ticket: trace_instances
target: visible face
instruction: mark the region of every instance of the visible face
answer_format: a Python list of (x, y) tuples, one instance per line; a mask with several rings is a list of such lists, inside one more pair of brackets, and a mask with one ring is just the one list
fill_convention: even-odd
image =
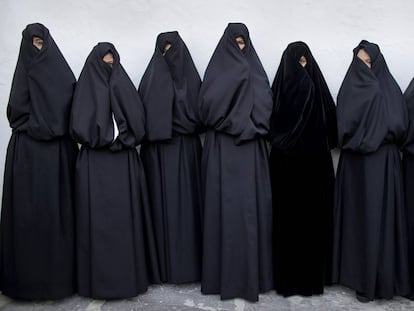
[(364, 49), (360, 49), (357, 54), (357, 57), (361, 59), (370, 69), (371, 67), (371, 59), (369, 55)]
[(32, 43), (38, 50), (41, 50), (43, 46), (43, 39), (39, 37), (35, 36), (33, 36)]
[(306, 60), (305, 56), (301, 56), (301, 57), (299, 61), (299, 63), (303, 66), (301, 67), (305, 67), (307, 64), (307, 58)]
[(243, 37), (241, 36), (239, 36), (235, 38), (236, 42), (238, 45), (241, 51), (242, 50), (245, 48), (245, 41)]
[(114, 58), (113, 60), (113, 55), (112, 53), (108, 53), (104, 55), (103, 60), (105, 63), (109, 64), (113, 64)]
[(166, 45), (164, 47), (162, 55), (164, 56), (169, 49), (170, 49), (172, 45), (170, 43), (166, 43)]

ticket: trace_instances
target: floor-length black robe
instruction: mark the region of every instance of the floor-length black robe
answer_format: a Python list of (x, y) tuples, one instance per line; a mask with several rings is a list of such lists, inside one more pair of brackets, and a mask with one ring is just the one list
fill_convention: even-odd
[[(146, 138), (141, 147), (141, 155), (147, 178), (158, 254), (160, 275), (163, 282), (174, 283), (194, 282), (200, 280), (201, 270), (201, 188), (200, 184), (201, 144), (198, 132), (200, 125), (198, 107), (198, 97), (201, 81), (188, 50), (177, 31), (160, 34), (157, 39), (155, 51), (141, 82), (139, 90), (146, 112)], [(166, 44), (171, 44), (170, 49), (163, 54)]]
[[(24, 31), (7, 110), (7, 115), (13, 132), (7, 150), (5, 168), (0, 230), (0, 289), (5, 295), (18, 299), (58, 299), (71, 295), (74, 290), (74, 261), (73, 186), (75, 162), (78, 149), (76, 143), (69, 138), (68, 131), (71, 102), (76, 81), (72, 72), (46, 27), (40, 24), (29, 24)], [(43, 39), (43, 46), (40, 51), (32, 43), (33, 35)]]
[[(273, 218), (274, 276), (275, 290), (285, 296), (322, 294), (325, 280), (330, 282), (332, 266), (332, 236), (334, 172), (330, 150), (336, 146), (337, 136), (337, 128), (334, 102), (322, 74), (307, 45), (301, 41), (289, 44), (283, 55), (281, 62), (272, 86), (274, 105), (271, 119), (269, 136), (272, 147), (270, 159), (272, 186)], [(308, 63), (303, 68), (299, 61), (303, 55)]]
[[(250, 40), (248, 31), (245, 25), (231, 22), (226, 29), (208, 65), (200, 92), (200, 113), (203, 122), (208, 129), (205, 139), (202, 162), (202, 178), (204, 205), (202, 292), (208, 294), (220, 294), (222, 299), (239, 297), (254, 301), (258, 300), (258, 294), (273, 288), (272, 265), (271, 216), (271, 193), (267, 146), (264, 138), (267, 134), (272, 106), (271, 90), (265, 73)], [(246, 46), (241, 51), (235, 39), (239, 36), (243, 36)]]
[[(119, 56), (113, 45), (109, 43), (98, 43), (88, 57), (79, 79), (74, 96), (71, 121), (71, 134), (82, 146), (76, 163), (76, 198), (77, 268), (78, 289), (79, 295), (102, 299), (115, 299), (135, 296), (145, 291), (149, 283), (158, 281), (155, 247), (145, 177), (141, 161), (135, 147), (139, 144), (145, 133), (144, 110), (138, 94), (132, 82), (120, 63)], [(113, 65), (106, 64), (102, 58), (109, 51), (114, 57)], [(115, 136), (115, 121), (119, 131), (119, 136)]]
[(411, 288), (409, 296), (410, 299), (414, 300), (414, 78), (410, 83), (404, 94), (406, 101), (408, 110), (409, 124), (408, 132), (403, 145), (403, 164), (404, 186), (405, 199), (408, 228), (408, 240), (409, 264)]
[[(338, 166), (335, 190), (334, 230), (334, 260), (333, 281), (353, 289), (360, 295), (369, 300), (377, 298), (391, 298), (395, 295), (406, 295), (409, 290), (409, 277), (407, 251), (407, 222), (404, 204), (403, 181), (399, 148), (408, 126), (407, 110), (401, 91), (393, 78), (377, 45), (363, 40), (354, 50), (354, 57), (339, 91), (337, 107), (338, 129), (338, 144), (342, 148)], [(356, 56), (361, 47), (371, 56), (371, 69)]]

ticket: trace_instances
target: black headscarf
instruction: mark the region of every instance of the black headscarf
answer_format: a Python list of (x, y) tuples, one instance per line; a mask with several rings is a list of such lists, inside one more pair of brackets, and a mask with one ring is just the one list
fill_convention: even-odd
[[(71, 134), (77, 142), (87, 145), (93, 148), (108, 147), (112, 150), (117, 150), (126, 147), (133, 148), (140, 143), (145, 133), (145, 123), (144, 108), (134, 85), (120, 63), (119, 55), (112, 43), (98, 43), (89, 55), (83, 68), (77, 84), (74, 96), (71, 119)], [(116, 121), (119, 131), (119, 135), (114, 143), (114, 130), (112, 112)], [(104, 62), (103, 57), (108, 53), (113, 53), (113, 65)]]
[[(34, 138), (42, 140), (47, 140), (68, 134), (71, 103), (76, 80), (69, 66), (57, 46), (46, 27), (38, 23), (28, 25), (24, 31), (17, 64), (13, 79), (10, 97), (7, 109), (7, 116), (13, 131), (24, 131)], [(43, 39), (43, 46), (40, 50), (32, 44), (34, 35)]]
[[(179, 35), (177, 31), (162, 33), (158, 35), (155, 50), (151, 60), (144, 74), (139, 87), (139, 92), (146, 110), (146, 138), (150, 141), (157, 141), (170, 139), (176, 134), (185, 135), (197, 132), (200, 126), (198, 107), (198, 98), (201, 81), (190, 54), (185, 44)], [(168, 42), (172, 46), (163, 56), (164, 48)]]
[[(374, 152), (384, 143), (401, 143), (408, 126), (407, 109), (400, 89), (389, 71), (378, 45), (363, 40), (354, 50), (353, 60), (350, 66), (339, 91), (337, 105), (338, 131), (338, 141), (341, 148), (365, 153)], [(371, 59), (371, 69), (356, 55), (360, 49), (364, 49), (369, 55)]]
[[(237, 144), (268, 133), (269, 123), (272, 107), (272, 96), (267, 77), (262, 65), (251, 42), (247, 27), (240, 23), (229, 23), (208, 65), (200, 92), (200, 112), (203, 123), (208, 127), (234, 136)], [(241, 51), (235, 39), (239, 36), (243, 36), (246, 46)]]
[(412, 80), (404, 93), (404, 97), (406, 101), (408, 112), (409, 121), (409, 125), (408, 129), (403, 148), (404, 151), (409, 153), (414, 156), (414, 79), (412, 79)]
[[(337, 130), (335, 105), (324, 78), (308, 46), (303, 42), (292, 42), (284, 52), (272, 86), (274, 105), (271, 119), (269, 136), (272, 146), (281, 150), (290, 150), (294, 148), (299, 144), (308, 145), (302, 147), (324, 146), (328, 149), (336, 148), (337, 140)], [(308, 64), (304, 67), (298, 62), (303, 55), (306, 59)], [(307, 142), (298, 142), (304, 135), (309, 138)]]

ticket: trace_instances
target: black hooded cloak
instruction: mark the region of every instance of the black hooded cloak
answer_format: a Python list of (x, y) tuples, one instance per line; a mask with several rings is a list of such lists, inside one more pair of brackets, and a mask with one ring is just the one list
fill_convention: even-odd
[[(71, 295), (74, 290), (74, 257), (73, 188), (75, 162), (78, 149), (76, 144), (68, 135), (71, 102), (76, 81), (70, 68), (46, 27), (40, 24), (29, 24), (24, 31), (16, 69), (13, 80), (7, 113), (12, 131), (6, 157), (0, 232), (0, 289), (5, 295), (18, 299), (58, 299)], [(40, 50), (34, 46), (32, 40), (34, 36), (43, 38), (43, 46)]]
[(407, 103), (409, 122), (409, 126), (406, 138), (402, 148), (403, 154), (403, 163), (404, 185), (405, 199), (408, 227), (408, 246), (409, 256), (410, 278), (411, 284), (410, 299), (414, 300), (414, 190), (414, 118), (414, 78), (410, 83), (404, 94)]
[[(71, 135), (82, 145), (76, 164), (77, 259), (78, 269), (77, 274), (79, 295), (102, 299), (117, 299), (135, 296), (145, 291), (149, 283), (159, 281), (154, 240), (144, 171), (136, 147), (141, 141), (145, 133), (145, 120), (144, 109), (134, 85), (121, 65), (119, 56), (114, 46), (109, 43), (98, 43), (88, 57), (80, 76), (74, 95), (71, 120)], [(102, 57), (109, 52), (113, 54), (114, 60), (112, 66), (104, 62)], [(119, 131), (119, 136), (115, 135), (115, 122)]]
[[(174, 31), (160, 34), (157, 39), (155, 51), (143, 77), (139, 89), (146, 113), (146, 139), (141, 148), (141, 155), (147, 178), (156, 239), (157, 250), (159, 255), (160, 274), (162, 282), (175, 283), (193, 282), (200, 280), (201, 268), (201, 200), (200, 171), (202, 147), (198, 133), (200, 126), (198, 107), (198, 98), (201, 81), (190, 54), (185, 44), (178, 33)], [(170, 49), (163, 54), (163, 50), (167, 43), (171, 44)]]
[[(337, 132), (335, 105), (324, 78), (307, 45), (301, 41), (289, 44), (282, 57), (281, 62), (272, 86), (274, 105), (271, 119), (269, 136), (272, 146), (270, 161), (272, 184), (273, 206), (274, 279), (276, 291), (285, 296), (322, 294), (325, 280), (331, 281), (332, 259), (332, 235), (334, 172), (330, 150), (336, 146)], [(303, 55), (308, 63), (303, 68), (299, 61)]]
[[(268, 160), (268, 153), (265, 138), (267, 134), (272, 107), (272, 96), (266, 74), (250, 40), (248, 29), (244, 24), (230, 23), (226, 29), (208, 65), (200, 92), (200, 113), (202, 121), (208, 129), (205, 139), (202, 161), (202, 177), (204, 208), (202, 292), (208, 294), (220, 294), (222, 299), (239, 297), (256, 302), (259, 293), (273, 288), (271, 226), (272, 222), (270, 178)], [(245, 39), (245, 47), (241, 51), (235, 40), (239, 35)]]
[[(338, 139), (341, 150), (335, 188), (333, 281), (353, 289), (360, 295), (369, 300), (377, 298), (391, 298), (395, 295), (406, 295), (409, 290), (409, 276), (407, 252), (407, 223), (404, 203), (403, 180), (399, 149), (408, 127), (408, 122), (406, 105), (400, 89), (389, 71), (378, 45), (363, 40), (354, 50), (354, 57), (342, 84), (338, 96), (337, 114), (338, 122)], [(371, 68), (358, 58), (356, 53), (363, 48), (371, 57)]]

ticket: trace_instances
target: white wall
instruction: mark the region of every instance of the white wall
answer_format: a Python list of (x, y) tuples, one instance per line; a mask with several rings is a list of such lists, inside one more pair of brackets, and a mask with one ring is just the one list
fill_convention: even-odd
[(137, 87), (153, 51), (156, 37), (159, 32), (177, 30), (189, 48), (199, 72), (203, 75), (210, 57), (228, 22), (243, 22), (248, 26), (253, 43), (271, 82), (275, 74), (283, 51), (289, 42), (300, 40), (308, 43), (325, 76), (333, 96), (336, 97), (339, 87), (352, 58), (352, 50), (362, 38), (378, 43), (396, 80), (404, 91), (414, 73), (414, 0), (267, 0), (231, 0), (227, 1), (211, 0), (202, 1), (192, 0), (75, 0), (68, 1), (50, 0), (25, 1), (20, 0), (0, 0), (0, 40), (1, 44), (0, 61), (0, 183), (2, 186), (5, 153), (11, 132), (6, 117), (6, 107), (18, 54), (22, 31), (28, 23), (40, 22), (48, 27), (57, 44), (78, 78), (87, 55), (98, 41), (108, 41), (114, 43), (121, 57), (121, 61)]

